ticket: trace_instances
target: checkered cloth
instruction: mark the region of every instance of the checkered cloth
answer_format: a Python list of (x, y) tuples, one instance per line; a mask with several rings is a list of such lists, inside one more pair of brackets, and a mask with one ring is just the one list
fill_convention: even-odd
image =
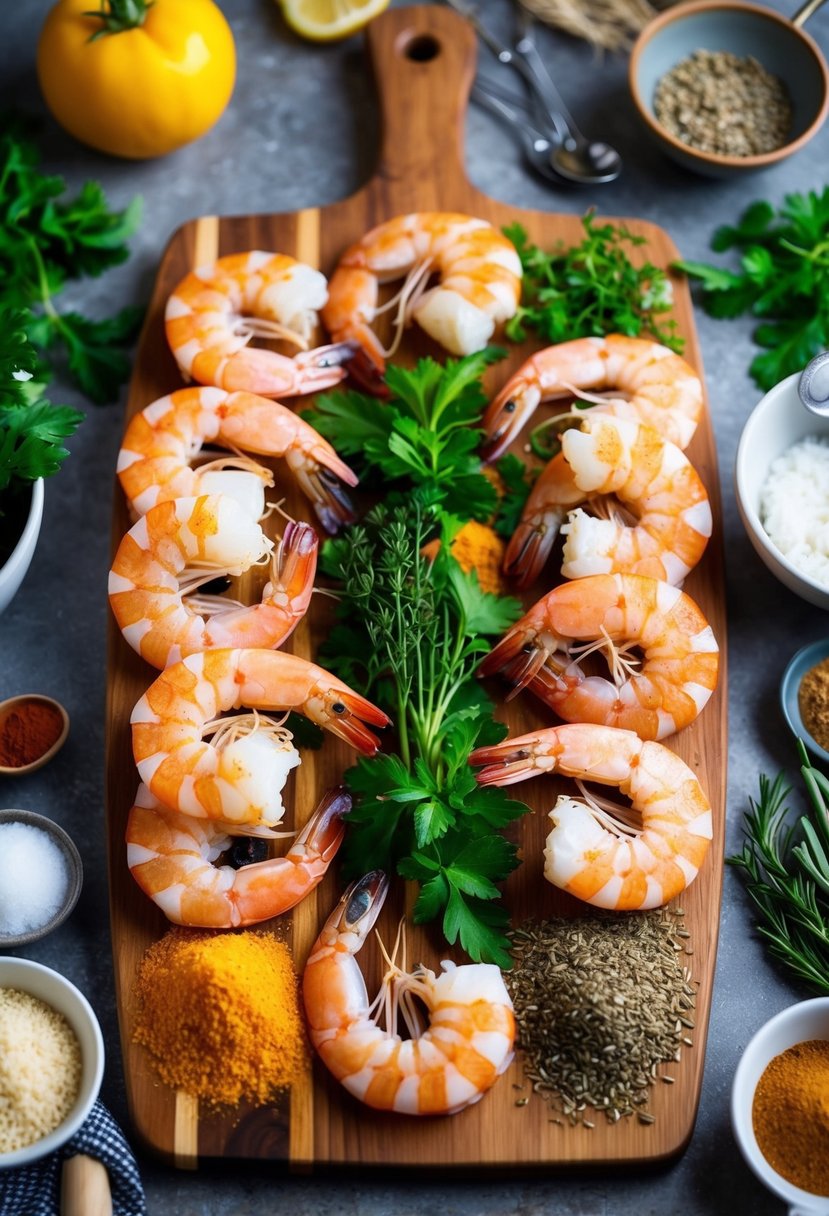
[(4, 1216), (58, 1216), (60, 1209), (61, 1172), (63, 1160), (81, 1154), (97, 1159), (106, 1167), (109, 1176), (114, 1216), (146, 1216), (146, 1206), (142, 1184), (134, 1156), (120, 1128), (104, 1105), (99, 1100), (77, 1133), (58, 1151), (28, 1167), (0, 1171), (0, 1213)]

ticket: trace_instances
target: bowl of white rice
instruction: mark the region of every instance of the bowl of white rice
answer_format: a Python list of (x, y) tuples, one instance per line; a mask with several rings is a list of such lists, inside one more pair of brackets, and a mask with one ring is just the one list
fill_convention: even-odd
[(735, 484), (738, 507), (750, 541), (765, 565), (782, 583), (806, 601), (829, 610), (829, 419), (816, 416), (803, 407), (797, 392), (799, 372), (776, 384), (758, 403), (744, 427), (738, 447), (735, 470)]
[(79, 1131), (98, 1097), (103, 1076), (105, 1055), (102, 1033), (94, 1011), (81, 991), (59, 972), (27, 959), (0, 956), (0, 1170), (27, 1165), (59, 1149)]

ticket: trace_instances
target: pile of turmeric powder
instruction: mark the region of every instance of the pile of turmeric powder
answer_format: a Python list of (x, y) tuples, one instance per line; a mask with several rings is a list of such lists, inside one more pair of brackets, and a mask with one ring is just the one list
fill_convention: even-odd
[(453, 555), (464, 572), (468, 573), (475, 569), (481, 589), (492, 594), (505, 594), (505, 582), (501, 573), (501, 565), (506, 547), (504, 542), (490, 526), (471, 520), (464, 524), (455, 537), (450, 547)]
[(147, 1048), (154, 1068), (164, 1082), (214, 1106), (238, 1104), (242, 1099), (261, 1106), (272, 1100), (279, 1090), (294, 1083), (302, 1071), (307, 1050), (298, 1005), (296, 976), (288, 946), (267, 932), (247, 931), (222, 933), (174, 928), (147, 950), (140, 964), (133, 992), (136, 1005), (133, 1039)]

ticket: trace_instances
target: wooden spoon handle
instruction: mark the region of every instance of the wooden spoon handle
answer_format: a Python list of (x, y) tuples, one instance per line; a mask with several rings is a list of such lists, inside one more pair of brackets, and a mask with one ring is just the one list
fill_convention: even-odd
[(112, 1216), (112, 1203), (108, 1172), (100, 1161), (85, 1155), (79, 1154), (64, 1161), (62, 1169), (60, 1216)]
[[(449, 9), (434, 5), (418, 5), (387, 10), (368, 24), (366, 37), (381, 108), (381, 151), (377, 174), (381, 182), (389, 182), (394, 199), (393, 210), (447, 210), (446, 196), (452, 197), (456, 183), (464, 178), (464, 117), (475, 68), (477, 48), (475, 34), (468, 22)], [(411, 193), (411, 201), (401, 200), (401, 183)]]

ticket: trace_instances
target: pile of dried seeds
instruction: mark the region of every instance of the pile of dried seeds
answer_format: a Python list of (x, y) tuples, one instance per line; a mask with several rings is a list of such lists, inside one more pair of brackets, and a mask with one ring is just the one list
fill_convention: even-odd
[(654, 113), (663, 127), (682, 142), (699, 150), (720, 155), (742, 157), (770, 152), (788, 142), (793, 111), (787, 89), (781, 80), (770, 73), (753, 57), (742, 58), (730, 52), (714, 52), (700, 49), (680, 62), (657, 83), (654, 99)]
[[(511, 933), (514, 969), (504, 975), (515, 1006), (519, 1046), (524, 1052), (524, 1072), (534, 1091), (545, 1095), (569, 1122), (594, 1126), (585, 1113), (589, 1107), (604, 1112), (610, 1123), (635, 1114), (642, 1123), (655, 1121), (646, 1108), (659, 1063), (679, 1060), (682, 1046), (690, 1046), (696, 990), (688, 969), (682, 965), (682, 955), (690, 953), (681, 909), (625, 914), (597, 914), (586, 917), (527, 922)], [(673, 1079), (665, 1074), (661, 1080), (670, 1084)]]

